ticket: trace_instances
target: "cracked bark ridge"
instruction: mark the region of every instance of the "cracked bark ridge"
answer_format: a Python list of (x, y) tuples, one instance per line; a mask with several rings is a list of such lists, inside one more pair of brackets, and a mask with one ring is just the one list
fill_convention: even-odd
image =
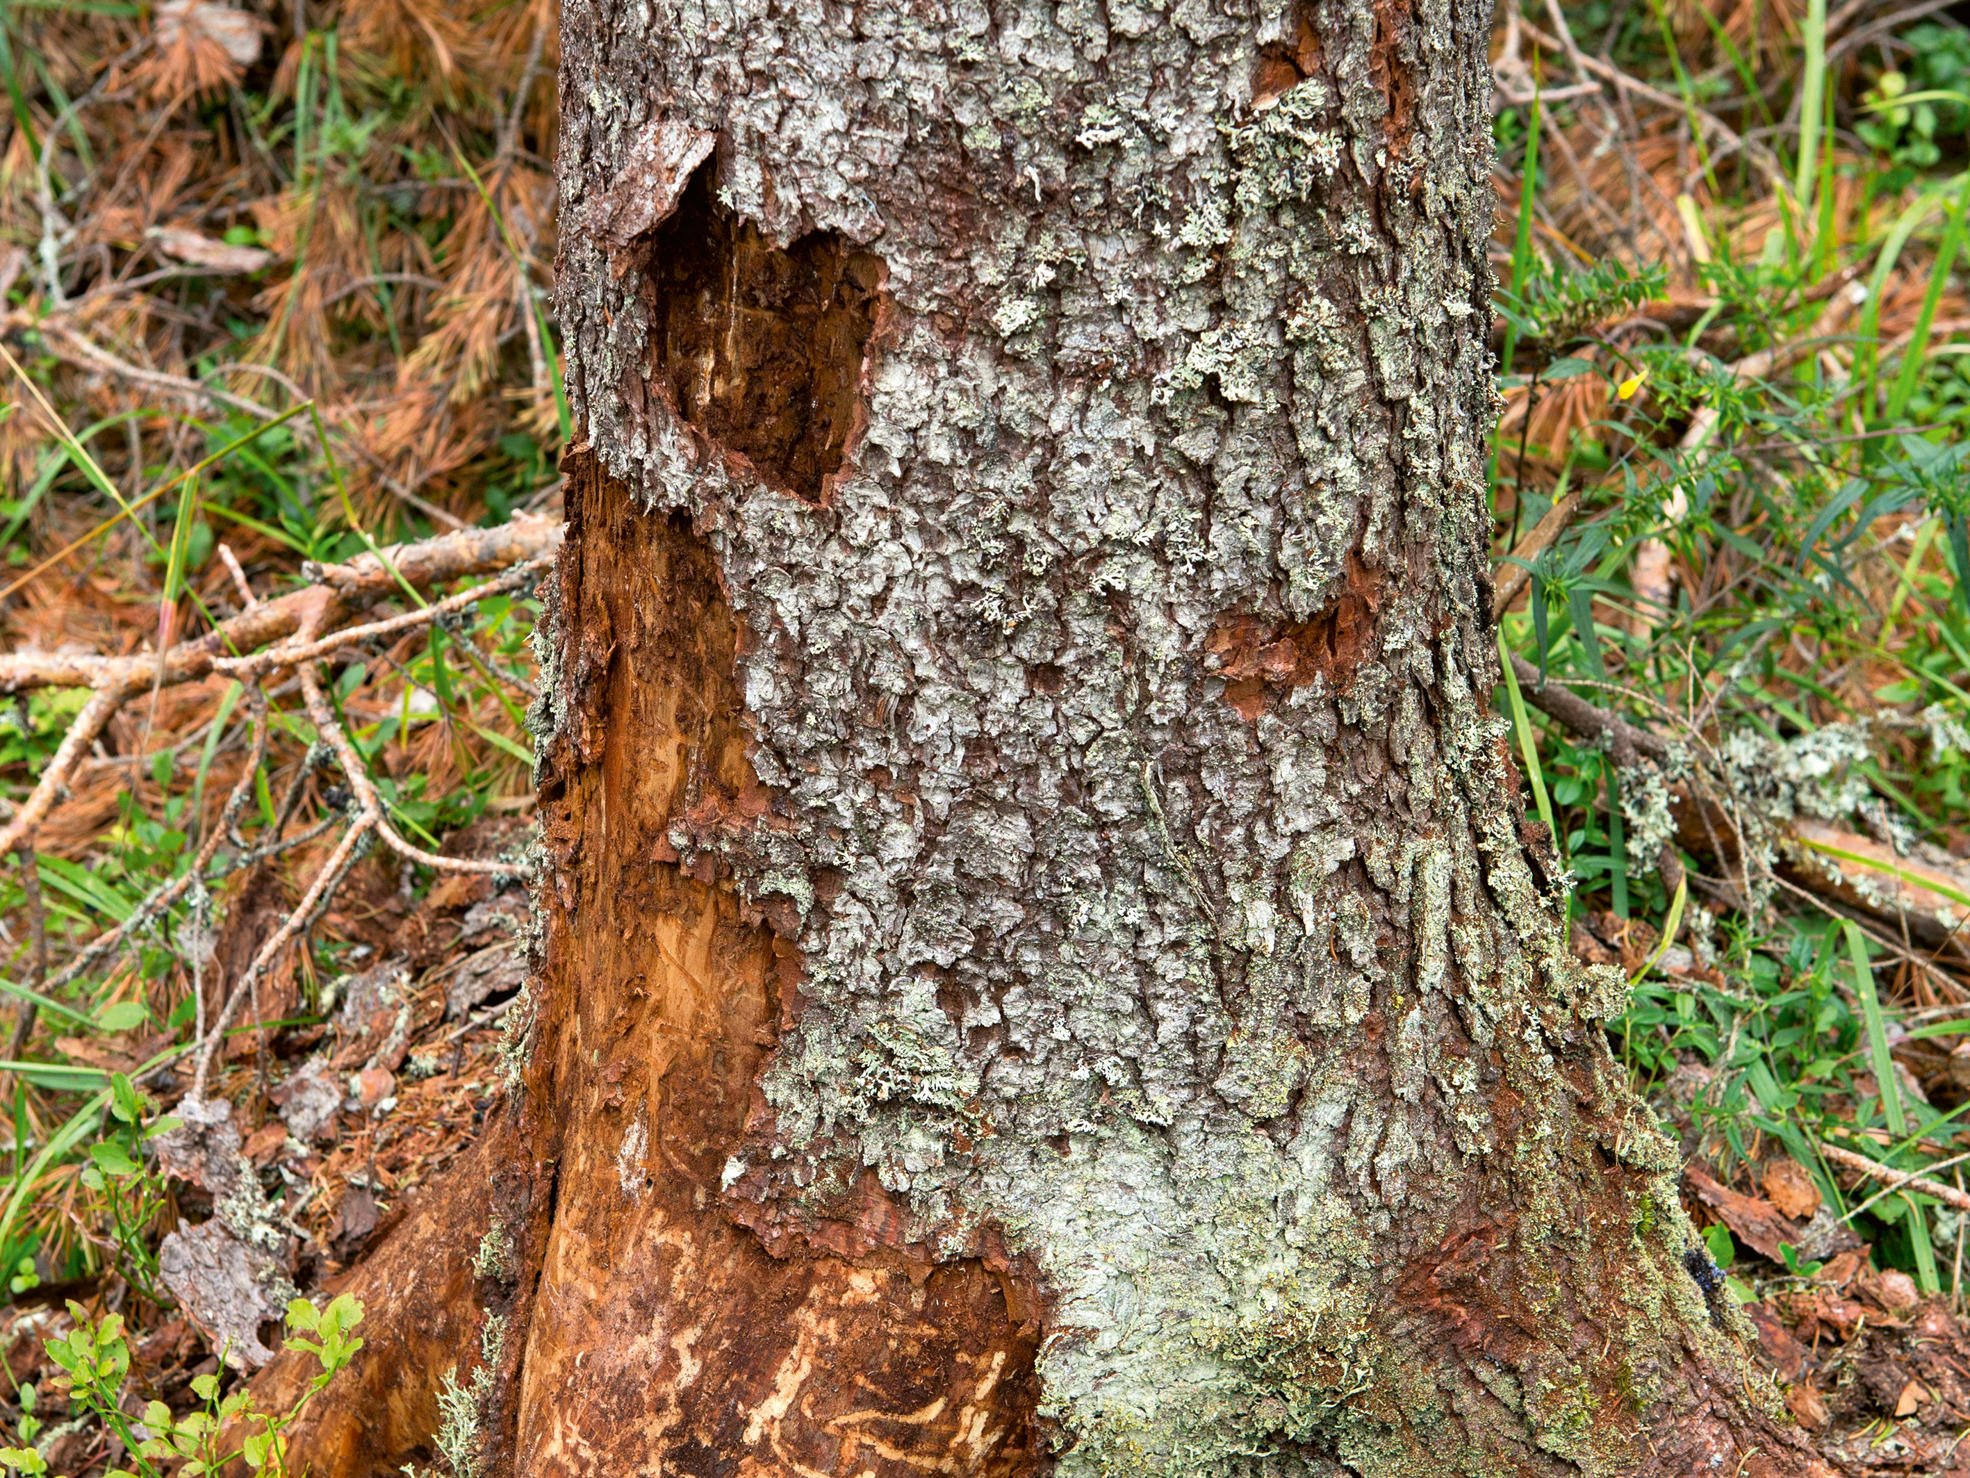
[(1333, 1474), (1812, 1472), (1674, 1197), (1675, 1152), (1629, 1095), (1600, 1030), (1622, 982), (1570, 959), (1543, 842), (1522, 840), (1493, 688), (1482, 452), (1490, 423), (1488, 5), (1171, 0), (807, 6), (570, 0), (563, 38), (563, 218), (559, 280), (571, 394), (583, 432), (542, 722), (548, 960), (525, 1102), (529, 1217), (496, 1448), (513, 1472)]

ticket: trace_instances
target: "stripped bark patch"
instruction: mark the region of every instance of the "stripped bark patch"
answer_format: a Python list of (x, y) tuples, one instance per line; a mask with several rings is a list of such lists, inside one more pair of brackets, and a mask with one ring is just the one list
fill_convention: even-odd
[(773, 796), (752, 769), (738, 671), (739, 630), (709, 549), (685, 519), (646, 514), (584, 454), (567, 463), (571, 533), (561, 598), (568, 623), (561, 682), (580, 715), (544, 753), (545, 843), (568, 890), (546, 899), (547, 957), (538, 1050), (526, 1089), (533, 1138), (556, 1166), (550, 1209), (531, 1234), (529, 1262), (541, 1271), (513, 1325), (526, 1353), (510, 1396), (513, 1472), (967, 1474), (1012, 1478), (1038, 1466), (1037, 1308), (991, 1257), (935, 1259), (875, 1182), (841, 1222), (778, 1216), (775, 1202), (745, 1196), (761, 1073), (799, 993), (802, 958), (788, 936), (796, 920), (745, 905), (729, 872), (746, 866), (745, 835), (774, 828)]
[(1308, 621), (1284, 624), (1249, 615), (1236, 615), (1221, 619), (1211, 633), (1206, 649), (1217, 658), (1226, 683), (1225, 698), (1247, 720), (1257, 720), (1282, 690), (1303, 686), (1321, 677), (1335, 690), (1345, 689), (1372, 648), (1378, 610), (1383, 601), (1383, 577), (1350, 558), (1343, 589), (1323, 612)]
[(840, 470), (864, 421), (863, 386), (869, 340), (877, 320), (885, 269), (879, 258), (853, 249), (834, 232), (811, 232), (784, 249), (717, 200), (709, 166), (696, 170), (674, 209), (646, 238), (646, 279), (652, 307), (651, 375), (678, 416), (770, 484), (808, 501), (823, 501), (827, 479)]
[(1253, 101), (1255, 108), (1264, 108), (1320, 70), (1322, 63), (1322, 47), (1308, 7), (1302, 5), (1296, 9), (1293, 35), (1290, 40), (1270, 43), (1262, 47), (1254, 76)]
[(1404, 152), (1412, 134), (1416, 104), (1415, 73), (1407, 53), (1415, 18), (1408, 0), (1374, 0), (1374, 35), (1369, 58), (1370, 79), (1387, 104), (1385, 127), (1387, 147), (1392, 158)]

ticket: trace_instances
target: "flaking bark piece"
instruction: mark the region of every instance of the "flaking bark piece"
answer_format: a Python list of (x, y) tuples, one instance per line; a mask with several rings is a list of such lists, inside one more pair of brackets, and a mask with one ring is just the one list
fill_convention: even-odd
[(510, 941), (489, 946), (474, 953), (462, 963), (446, 991), (446, 1017), (456, 1020), (490, 999), (512, 996), (525, 982), (528, 967), (519, 943)]
[(373, 1061), (395, 1070), (407, 1050), (411, 1003), (411, 978), (406, 959), (394, 956), (348, 978), (341, 984), (342, 1000), (332, 1022), (336, 1040), (332, 1065), (344, 1069)]
[(217, 1200), (231, 1193), (238, 1184), (241, 1172), (241, 1135), (232, 1120), (232, 1105), (226, 1100), (205, 1100), (188, 1096), (171, 1112), (180, 1121), (178, 1126), (150, 1140), (148, 1145), (165, 1175), (198, 1188)]
[(176, 1297), (184, 1314), (231, 1367), (248, 1371), (257, 1370), (273, 1358), (273, 1352), (259, 1339), (261, 1325), (281, 1318), (291, 1289), (282, 1267), (268, 1251), (247, 1245), (216, 1219), (194, 1226), (178, 1228), (165, 1237), (159, 1251), (160, 1276), (166, 1288)]
[(340, 1078), (323, 1059), (315, 1058), (294, 1073), (273, 1094), (288, 1132), (301, 1144), (311, 1144), (331, 1133), (345, 1094)]

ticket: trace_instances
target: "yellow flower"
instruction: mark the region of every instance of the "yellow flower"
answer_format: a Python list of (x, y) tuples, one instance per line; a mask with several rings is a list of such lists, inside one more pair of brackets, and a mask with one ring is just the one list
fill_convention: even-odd
[(1631, 400), (1648, 378), (1648, 370), (1645, 368), (1621, 381), (1617, 388), (1618, 400), (1625, 401)]

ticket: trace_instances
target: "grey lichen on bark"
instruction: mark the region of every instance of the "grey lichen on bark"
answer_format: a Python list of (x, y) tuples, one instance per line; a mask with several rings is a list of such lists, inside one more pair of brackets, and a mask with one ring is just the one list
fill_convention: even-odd
[[(1726, 1323), (1682, 1265), (1689, 1238), (1669, 1180), (1675, 1153), (1631, 1103), (1596, 1033), (1621, 982), (1585, 977), (1563, 948), (1551, 845), (1528, 835), (1495, 715), (1482, 451), (1491, 421), (1489, 4), (1180, 0), (839, 5), (606, 0), (567, 8), (561, 295), (572, 401), (594, 454), (656, 510), (685, 512), (709, 544), (748, 639), (742, 675), (756, 771), (776, 802), (757, 826), (673, 833), (685, 863), (715, 863), (797, 947), (803, 973), (749, 1142), (734, 1148), (724, 1193), (759, 1224), (794, 1228), (835, 1213), (869, 1172), (906, 1215), (906, 1239), (961, 1257), (991, 1228), (1036, 1269), (1049, 1304), (1040, 1370), (1066, 1473), (1628, 1471), (1648, 1413), (1697, 1386), (1688, 1364), (1732, 1371)], [(799, 262), (880, 259), (879, 303), (851, 364), (748, 350), (840, 301), (830, 280), (757, 258), (683, 271), (665, 219)], [(798, 487), (702, 406), (764, 395), (797, 435), (831, 435)], [(1690, 1458), (1730, 1450), (1721, 1419), (1676, 1438)], [(675, 328), (680, 281), (726, 317)], [(854, 427), (818, 411), (848, 374)]]

